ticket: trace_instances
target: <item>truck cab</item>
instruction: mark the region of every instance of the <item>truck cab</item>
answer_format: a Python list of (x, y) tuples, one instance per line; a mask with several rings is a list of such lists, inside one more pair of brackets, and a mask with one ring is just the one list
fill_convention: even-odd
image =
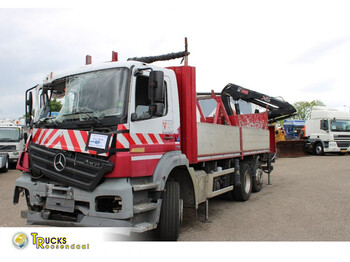
[[(35, 107), (35, 114), (26, 120), (32, 127), (28, 142), (17, 167), (24, 174), (16, 182), (15, 202), (18, 201), (20, 191), (25, 191), (29, 209), (25, 217), (29, 224), (104, 226), (133, 226), (135, 231), (143, 231), (153, 229), (157, 226), (161, 202), (160, 193), (165, 187), (166, 178), (174, 166), (185, 166), (189, 163), (181, 152), (179, 137), (180, 120), (178, 90), (174, 71), (139, 62), (114, 62), (103, 64), (89, 65), (74, 71), (53, 73), (41, 84), (26, 92), (27, 108), (29, 112)], [(49, 101), (54, 97), (63, 101), (63, 105), (56, 118), (48, 117)], [(62, 219), (62, 215), (69, 217), (68, 221)], [(152, 221), (152, 223), (142, 223), (142, 221)], [(43, 217), (40, 212), (48, 214)]]
[(314, 107), (312, 111), (310, 120), (306, 121), (305, 131), (305, 135), (308, 137), (308, 141), (306, 145), (309, 151), (317, 155), (322, 155), (325, 153), (337, 153), (342, 154), (350, 152), (350, 120), (349, 115), (345, 112), (333, 109), (322, 107)]
[(15, 123), (9, 122), (3, 122), (1, 123), (0, 124), (0, 153), (5, 154), (7, 154), (9, 164), (16, 164), (18, 160), (20, 154), (24, 149), (25, 145), (26, 135), (22, 126)]

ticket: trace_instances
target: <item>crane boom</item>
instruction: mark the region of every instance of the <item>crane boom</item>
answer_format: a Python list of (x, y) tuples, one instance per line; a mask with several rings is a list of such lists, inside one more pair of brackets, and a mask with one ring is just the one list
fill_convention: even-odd
[[(234, 101), (238, 101), (240, 99), (244, 101), (249, 102), (268, 109), (268, 118), (270, 123), (285, 119), (290, 117), (296, 114), (296, 109), (292, 105), (280, 98), (271, 97), (267, 95), (254, 91), (250, 90), (234, 84), (230, 83), (224, 87), (221, 93), (222, 100), (225, 108), (229, 115), (233, 114), (230, 104), (230, 96)], [(239, 115), (239, 109), (236, 105), (236, 111)]]

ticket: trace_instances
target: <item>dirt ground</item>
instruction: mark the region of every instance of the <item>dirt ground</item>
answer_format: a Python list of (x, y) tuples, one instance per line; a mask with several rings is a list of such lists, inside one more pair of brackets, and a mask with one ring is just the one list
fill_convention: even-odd
[[(217, 198), (209, 200), (209, 223), (201, 222), (204, 218), (204, 205), (200, 205), (197, 222), (193, 220), (187, 221), (181, 226), (179, 241), (350, 241), (350, 156), (327, 155), (329, 156), (311, 156), (296, 158), (281, 158), (276, 161), (271, 178), (272, 185), (266, 185), (267, 175), (264, 179), (265, 184), (261, 192), (253, 194), (248, 202), (236, 202)], [(14, 206), (12, 202), (15, 179), (20, 176), (20, 172), (12, 169), (5, 173), (0, 173), (0, 227), (22, 227), (26, 226), (25, 220), (20, 217), (20, 211), (26, 209), (25, 199), (21, 196), (19, 205)]]

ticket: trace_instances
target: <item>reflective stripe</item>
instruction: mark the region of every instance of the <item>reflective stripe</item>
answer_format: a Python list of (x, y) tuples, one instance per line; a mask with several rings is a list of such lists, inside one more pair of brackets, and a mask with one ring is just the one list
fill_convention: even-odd
[(123, 134), (117, 134), (117, 139), (120, 144), (118, 144), (117, 148), (128, 148), (130, 147), (129, 142)]
[[(91, 150), (87, 151), (85, 150), (88, 137), (88, 131), (73, 130), (47, 129), (39, 129), (33, 128), (33, 137), (32, 141), (37, 144), (50, 148), (70, 151), (89, 154), (96, 154), (96, 152)], [(109, 145), (110, 148), (112, 142), (112, 138)], [(98, 154), (107, 156), (107, 154)]]
[(163, 156), (161, 155), (145, 155), (143, 156), (135, 156), (131, 157), (132, 162), (133, 161), (148, 160), (160, 159)]
[(142, 143), (138, 137), (137, 134), (133, 133), (131, 134), (130, 134), (132, 139), (133, 139), (136, 145), (141, 145)]
[(164, 144), (164, 143), (162, 139), (159, 134), (154, 134), (154, 135), (156, 139), (159, 144)]
[(148, 134), (142, 134), (147, 142), (147, 144), (153, 144), (152, 140), (151, 139)]
[[(162, 139), (163, 135), (162, 134), (144, 133), (119, 133), (117, 136), (117, 148), (129, 148), (131, 144), (132, 145), (147, 145), (164, 144), (163, 137)], [(121, 125), (118, 125), (118, 129), (119, 127)], [(124, 130), (126, 129), (121, 129)]]

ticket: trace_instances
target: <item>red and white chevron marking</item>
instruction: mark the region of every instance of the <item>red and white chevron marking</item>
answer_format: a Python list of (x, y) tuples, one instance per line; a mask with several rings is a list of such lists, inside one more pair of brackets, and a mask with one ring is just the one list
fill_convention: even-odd
[(117, 148), (130, 148), (130, 146), (137, 145), (147, 145), (160, 144), (164, 144), (163, 137), (162, 139), (163, 134), (141, 133), (121, 133), (117, 135)]
[[(159, 145), (164, 144), (164, 135), (162, 134), (146, 133), (119, 133), (117, 136), (117, 148), (120, 149), (130, 148), (130, 146), (139, 145), (150, 145), (157, 144)], [(124, 125), (118, 125), (118, 130), (127, 130), (127, 127)]]
[(92, 154), (96, 154), (96, 152), (91, 150), (87, 151), (85, 150), (88, 137), (88, 131), (73, 130), (57, 129), (40, 129), (34, 128), (32, 135), (32, 141), (37, 144), (50, 148), (70, 151), (82, 153)]

